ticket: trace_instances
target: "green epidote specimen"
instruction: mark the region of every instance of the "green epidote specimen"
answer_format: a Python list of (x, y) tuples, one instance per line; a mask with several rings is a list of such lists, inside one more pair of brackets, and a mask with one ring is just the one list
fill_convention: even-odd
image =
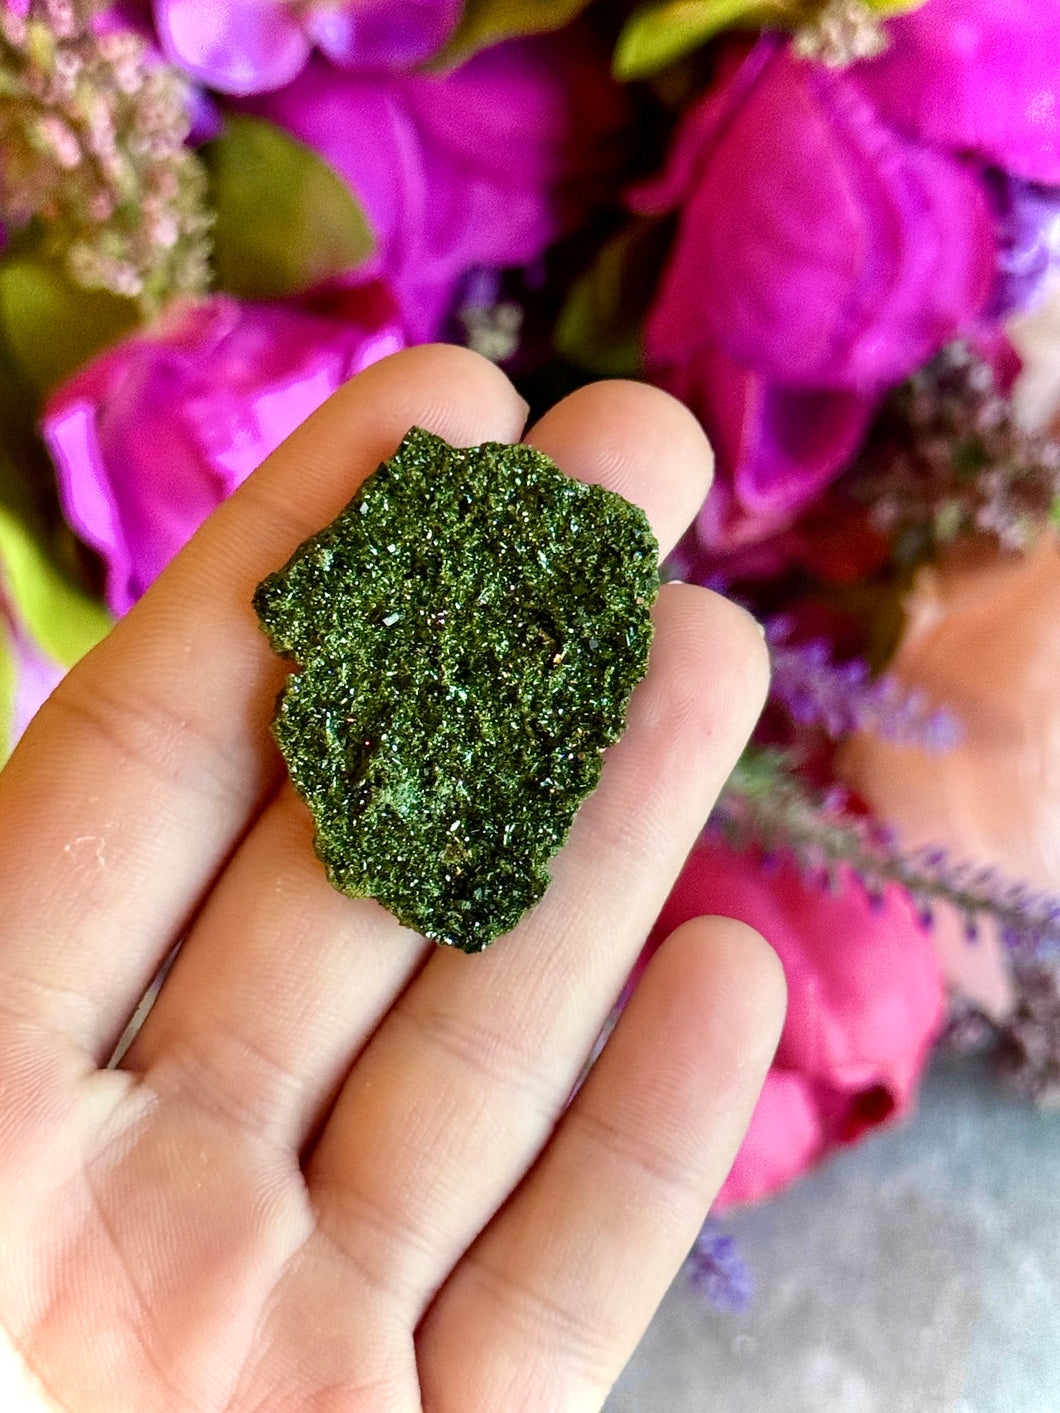
[(649, 611), (658, 589), (658, 549), (644, 513), (611, 491), (571, 479), (533, 448), (492, 443), (460, 450), (415, 427), (330, 526), (310, 539), (255, 591), (254, 607), (275, 650), (301, 664), (280, 698), (273, 731), (294, 782), (315, 816), (317, 853), (340, 892), (378, 899), (404, 923), (437, 942), (476, 952), (513, 927), (549, 884), (548, 862), (564, 841), (578, 806), (599, 780), (602, 750), (622, 733), (630, 693), (646, 669), (652, 629)]

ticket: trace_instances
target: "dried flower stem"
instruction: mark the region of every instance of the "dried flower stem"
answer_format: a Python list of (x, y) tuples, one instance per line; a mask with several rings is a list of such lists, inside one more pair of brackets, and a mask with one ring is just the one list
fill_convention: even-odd
[(0, 216), (16, 228), (35, 217), (45, 222), (46, 253), (62, 260), (73, 279), (86, 288), (102, 288), (138, 301), (147, 316), (155, 313), (171, 293), (204, 291), (209, 282), (209, 215), (206, 205), (206, 174), (197, 157), (184, 145), (189, 130), (188, 95), (185, 79), (152, 55), (141, 37), (98, 20), (94, 0), (31, 0), (25, 17), (0, 4)]
[(1007, 550), (1028, 549), (1050, 516), (1060, 491), (1060, 445), (1050, 437), (1021, 429), (1015, 418), (1011, 402), (997, 387), (993, 371), (964, 344), (954, 344), (895, 393), (880, 418), (864, 453), (843, 484), (850, 494), (867, 507), (874, 527), (892, 538), (899, 560), (916, 561), (929, 555), (938, 547), (968, 533), (988, 534)]

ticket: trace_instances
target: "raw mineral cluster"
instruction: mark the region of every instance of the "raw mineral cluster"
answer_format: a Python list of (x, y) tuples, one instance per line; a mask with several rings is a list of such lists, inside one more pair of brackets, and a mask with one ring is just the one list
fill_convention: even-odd
[(612, 491), (573, 480), (531, 446), (492, 443), (461, 450), (415, 427), (331, 525), (305, 542), (255, 593), (255, 608), (274, 649), (301, 664), (281, 695), (273, 730), (291, 776), (316, 820), (316, 849), (334, 886), (350, 896), (372, 896), (427, 938), (474, 953), (511, 929), (548, 887), (548, 862), (565, 840), (576, 811), (600, 778), (603, 750), (622, 733), (630, 694), (646, 669), (652, 633), (650, 610), (658, 589), (658, 548), (643, 512)]

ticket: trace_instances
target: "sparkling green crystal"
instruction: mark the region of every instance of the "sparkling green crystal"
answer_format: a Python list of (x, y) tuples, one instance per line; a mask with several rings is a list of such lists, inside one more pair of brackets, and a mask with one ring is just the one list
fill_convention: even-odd
[(622, 733), (630, 693), (646, 669), (652, 629), (649, 611), (658, 589), (658, 549), (644, 513), (611, 491), (571, 479), (534, 448), (493, 443), (461, 450), (415, 427), (330, 526), (301, 545), (284, 568), (258, 586), (253, 604), (274, 649), (302, 665), (282, 693), (272, 729), (293, 780), (316, 820), (315, 846), (333, 885), (347, 895), (375, 897), (405, 924), (438, 942), (475, 953), (512, 928), (546, 890), (549, 860), (565, 840), (577, 808), (599, 780), (603, 749)]

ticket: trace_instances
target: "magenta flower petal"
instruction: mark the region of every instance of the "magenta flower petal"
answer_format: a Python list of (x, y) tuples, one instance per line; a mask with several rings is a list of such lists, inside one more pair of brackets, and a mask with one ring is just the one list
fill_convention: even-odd
[(351, 295), (340, 315), (330, 317), (282, 305), (243, 305), (220, 295), (204, 303), (171, 306), (160, 329), (133, 338), (102, 355), (55, 394), (45, 411), (44, 433), (56, 465), (65, 514), (75, 531), (104, 557), (107, 568), (106, 601), (117, 614), (125, 613), (209, 514), (299, 424), (350, 376), (405, 343), (390, 300), (375, 286)]
[(801, 1075), (774, 1067), (769, 1072), (734, 1164), (712, 1207), (712, 1211), (720, 1213), (730, 1208), (762, 1201), (783, 1189), (818, 1161), (825, 1147), (825, 1139), (812, 1085)]
[(875, 409), (875, 399), (841, 390), (791, 388), (774, 382), (735, 362), (720, 350), (708, 347), (687, 361), (657, 371), (655, 380), (691, 407), (701, 419), (716, 451), (717, 481), (696, 522), (697, 537), (706, 548), (720, 549), (758, 540), (784, 527), (846, 467), (861, 445)]
[[(989, 206), (979, 182), (955, 160), (899, 138), (878, 121), (871, 106), (839, 75), (793, 58), (783, 49), (756, 75), (754, 84), (710, 131), (682, 217), (677, 243), (647, 327), (648, 359), (671, 364), (709, 341), (759, 372), (788, 385), (822, 386), (871, 391), (899, 380), (975, 319), (990, 299), (995, 253)], [(676, 160), (687, 172), (692, 166), (679, 138)], [(703, 118), (694, 111), (689, 123), (703, 141)], [(718, 113), (718, 94), (706, 100)], [(729, 81), (741, 84), (742, 68)]]
[(461, 0), (360, 0), (360, 3), (343, 5), (321, 4), (310, 9), (305, 18), (306, 30), (319, 50), (335, 64), (360, 71), (406, 68), (424, 61), (441, 49), (458, 21), (462, 7)]
[(851, 67), (848, 76), (888, 122), (908, 136), (940, 148), (972, 154), (1015, 175), (1046, 183), (1060, 183), (1060, 7), (1042, 0), (930, 0), (923, 7), (888, 23), (891, 46), (880, 58)]
[(156, 24), (166, 57), (199, 80), (217, 90), (230, 93), (249, 93), (280, 87), (295, 77), (305, 64), (312, 47), (295, 6), (267, 0), (154, 0)]
[(398, 294), (414, 339), (437, 337), (440, 322), (459, 279), (473, 266), (506, 267), (533, 262), (599, 191), (608, 169), (603, 142), (624, 117), (624, 108), (598, 52), (573, 33), (495, 46), (448, 75), (354, 75), (316, 59), (284, 90), (243, 101), (240, 106), (279, 124), (318, 152), (346, 179), (368, 213), (379, 244), (375, 265)]
[(836, 893), (809, 881), (789, 858), (766, 868), (757, 852), (733, 850), (710, 836), (696, 845), (657, 923), (652, 940), (662, 939), (687, 919), (715, 913), (745, 921), (765, 935), (781, 959), (788, 987), (787, 1017), (768, 1085), (722, 1201), (752, 1201), (775, 1189), (836, 1146), (856, 1140), (872, 1127), (908, 1113), (922, 1072), (945, 1015), (945, 987), (933, 943), (904, 894), (892, 887), (880, 904), (873, 904), (856, 878), (846, 872)]

